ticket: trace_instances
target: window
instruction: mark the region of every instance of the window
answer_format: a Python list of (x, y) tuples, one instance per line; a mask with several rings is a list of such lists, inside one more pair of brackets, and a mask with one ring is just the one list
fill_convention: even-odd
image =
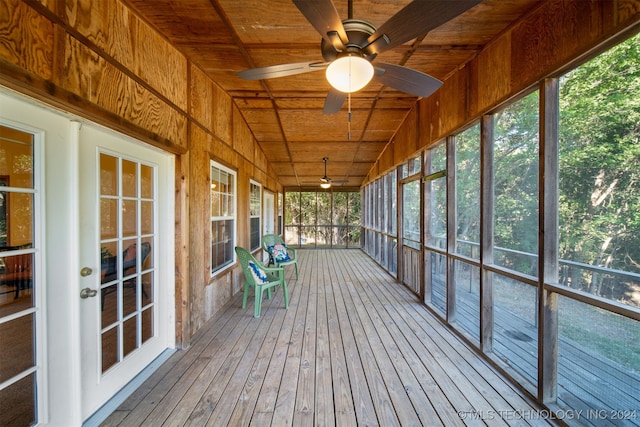
[(278, 235), (282, 235), (283, 231), (283, 197), (282, 193), (278, 193), (277, 196), (277, 227), (276, 231)]
[(493, 168), (494, 176), (494, 264), (532, 276), (538, 276), (537, 252), (538, 248), (538, 208), (539, 152), (538, 148), (539, 108), (539, 93), (535, 91), (496, 113), (494, 117)]
[(360, 206), (361, 199), (359, 192), (325, 192), (307, 191), (303, 192), (288, 192), (286, 196), (285, 217), (285, 235), (287, 244), (308, 247), (319, 248), (323, 247), (330, 248), (347, 248), (360, 247), (360, 223), (361, 219)]
[(252, 181), (250, 183), (250, 250), (252, 251), (256, 250), (260, 247), (261, 233), (261, 214), (262, 210), (261, 205), (261, 185)]
[(457, 254), (477, 259), (479, 258), (480, 209), (480, 124), (476, 125), (457, 135), (455, 142), (456, 167), (455, 178), (457, 215), (456, 220), (456, 245), (455, 250)]
[(234, 262), (234, 252), (236, 229), (236, 220), (235, 216), (236, 206), (236, 177), (235, 172), (212, 161), (211, 166), (211, 274), (220, 271)]

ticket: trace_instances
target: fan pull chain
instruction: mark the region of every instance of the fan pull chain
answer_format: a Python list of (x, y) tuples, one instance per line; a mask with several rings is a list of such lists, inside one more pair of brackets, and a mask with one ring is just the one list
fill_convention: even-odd
[(348, 141), (352, 140), (351, 139), (351, 120), (352, 116), (351, 109), (351, 93), (348, 93)]

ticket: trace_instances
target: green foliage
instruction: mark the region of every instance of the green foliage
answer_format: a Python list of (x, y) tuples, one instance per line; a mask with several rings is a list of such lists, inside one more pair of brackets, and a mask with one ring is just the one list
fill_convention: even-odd
[(472, 255), (472, 246), (462, 244), (462, 242), (470, 242), (478, 245), (480, 237), (480, 125), (478, 124), (456, 136), (456, 182), (457, 226), (458, 252), (468, 256)]
[(537, 262), (534, 257), (519, 253), (536, 254), (538, 249), (538, 220), (539, 120), (538, 92), (536, 91), (511, 104), (494, 116), (494, 234), (495, 247), (504, 249), (495, 251), (495, 263), (531, 275), (537, 275)]
[(562, 77), (560, 101), (561, 109), (560, 133), (561, 253), (563, 258), (600, 266), (636, 272), (640, 272), (640, 216), (637, 211), (640, 204), (640, 169), (638, 165), (640, 161), (640, 36), (636, 36), (607, 51)]
[(361, 197), (359, 192), (343, 192), (308, 191), (304, 192), (286, 192), (285, 221), (287, 230), (295, 231), (301, 245), (320, 246), (358, 247), (360, 240), (360, 229)]

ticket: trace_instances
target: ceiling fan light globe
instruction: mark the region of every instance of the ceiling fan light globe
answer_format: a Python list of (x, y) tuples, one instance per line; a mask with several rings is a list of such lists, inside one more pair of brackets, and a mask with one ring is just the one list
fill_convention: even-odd
[(374, 74), (374, 69), (371, 63), (366, 59), (360, 56), (348, 55), (339, 58), (333, 61), (326, 69), (326, 77), (329, 82), (335, 89), (345, 93), (350, 93), (355, 92), (365, 87), (371, 80)]
[(331, 187), (331, 183), (329, 182), (323, 182), (320, 184), (321, 188), (326, 189), (330, 188)]

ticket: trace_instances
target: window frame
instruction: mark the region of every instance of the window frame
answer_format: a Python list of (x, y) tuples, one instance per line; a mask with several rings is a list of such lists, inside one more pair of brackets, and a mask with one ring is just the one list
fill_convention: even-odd
[[(231, 237), (231, 247), (233, 248), (237, 240), (237, 172), (234, 170), (214, 160), (210, 160), (210, 184), (211, 186), (210, 193), (213, 197), (213, 178), (214, 168), (217, 169), (219, 176), (221, 172), (226, 173), (231, 180), (230, 191), (224, 194), (232, 199), (230, 205), (231, 211), (226, 215), (214, 215), (213, 211), (213, 201), (210, 199), (210, 230), (212, 230), (214, 222), (227, 221), (232, 221), (233, 227), (232, 231), (227, 235)], [(224, 263), (214, 267), (213, 262), (213, 245), (220, 242), (214, 242), (214, 237), (212, 232), (210, 235), (210, 258), (211, 262), (210, 275), (213, 277), (222, 272), (235, 265), (236, 261), (235, 251), (231, 249), (231, 259)], [(215, 191), (219, 194), (223, 194), (219, 191)]]
[[(257, 251), (261, 247), (262, 229), (262, 225), (263, 189), (261, 184), (253, 180), (250, 180), (249, 189), (249, 243), (251, 252)], [(258, 219), (257, 228), (258, 238), (255, 247), (252, 243), (252, 237), (255, 232), (253, 229), (253, 220)], [(257, 200), (254, 196), (254, 188), (257, 188)], [(257, 205), (253, 204), (257, 202)]]

